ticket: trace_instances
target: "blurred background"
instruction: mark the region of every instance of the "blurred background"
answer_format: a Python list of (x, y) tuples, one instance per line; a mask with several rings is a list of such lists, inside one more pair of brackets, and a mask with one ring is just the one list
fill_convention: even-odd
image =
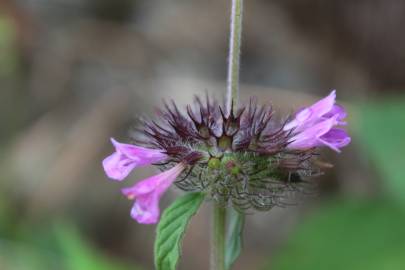
[[(225, 90), (230, 4), (228, 0), (120, 0), (0, 0), (0, 270), (60, 269), (65, 270), (153, 269), (153, 243), (155, 226), (139, 225), (129, 217), (131, 203), (120, 194), (120, 188), (154, 172), (147, 169), (135, 172), (125, 184), (108, 181), (101, 168), (101, 160), (113, 151), (108, 138), (126, 141), (138, 115), (151, 115), (163, 98), (172, 98), (182, 105), (190, 102), (193, 95), (207, 92), (222, 99)], [(299, 106), (307, 105), (336, 88), (339, 101), (350, 109), (349, 126), (352, 142), (340, 155), (325, 150), (324, 159), (335, 165), (319, 179), (319, 195), (296, 206), (248, 216), (245, 233), (245, 249), (233, 269), (309, 269), (405, 269), (405, 92), (405, 37), (402, 33), (405, 22), (405, 2), (400, 0), (346, 1), (248, 0), (245, 6), (241, 77), (241, 100), (246, 101), (249, 96), (257, 96), (264, 102), (271, 102), (279, 113), (290, 113)], [(209, 206), (205, 205), (193, 220), (185, 239), (179, 269), (208, 270)], [(180, 191), (173, 190), (164, 197), (162, 208), (169, 204)]]

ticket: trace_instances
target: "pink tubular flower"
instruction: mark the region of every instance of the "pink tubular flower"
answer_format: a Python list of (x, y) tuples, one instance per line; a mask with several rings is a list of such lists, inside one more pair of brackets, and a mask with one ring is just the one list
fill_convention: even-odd
[(142, 224), (153, 224), (158, 222), (160, 214), (159, 201), (164, 192), (165, 192), (185, 168), (185, 163), (178, 163), (176, 166), (166, 171), (143, 180), (131, 187), (122, 189), (122, 193), (130, 200), (136, 200), (131, 210), (131, 217)]
[(159, 150), (146, 148), (134, 145), (120, 143), (111, 137), (111, 141), (115, 148), (115, 152), (103, 160), (103, 166), (106, 173), (109, 178), (120, 181), (127, 177), (134, 168), (149, 165), (153, 163), (159, 162), (167, 158), (167, 155), (163, 153)]
[(326, 146), (340, 153), (340, 149), (350, 143), (351, 139), (345, 131), (334, 126), (345, 125), (344, 119), (347, 115), (345, 109), (341, 106), (335, 104), (336, 92), (334, 89), (328, 96), (320, 100), (311, 106), (298, 111), (295, 115), (294, 119), (289, 122), (284, 126), (284, 130), (287, 131), (291, 130), (293, 135), (289, 142), (288, 148), (296, 150), (308, 149), (313, 147)]

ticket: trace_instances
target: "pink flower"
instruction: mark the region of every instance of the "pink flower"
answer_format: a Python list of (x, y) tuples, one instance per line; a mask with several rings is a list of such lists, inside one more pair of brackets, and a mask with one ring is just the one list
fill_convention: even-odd
[(185, 168), (185, 163), (178, 163), (176, 166), (166, 171), (143, 180), (131, 187), (122, 189), (122, 193), (130, 200), (136, 200), (131, 210), (131, 217), (140, 223), (145, 224), (153, 224), (158, 222), (160, 214), (159, 201), (164, 192), (165, 192)]
[(340, 153), (340, 149), (350, 143), (351, 139), (345, 131), (341, 129), (335, 128), (335, 126), (344, 125), (347, 123), (343, 121), (347, 114), (343, 107), (335, 104), (336, 92), (334, 89), (328, 96), (320, 100), (311, 106), (300, 110), (296, 113), (294, 119), (287, 123), (284, 128), (285, 132), (291, 130), (293, 136), (289, 141), (288, 148), (291, 149), (299, 150), (322, 146), (326, 146)]
[(134, 168), (149, 165), (166, 159), (167, 155), (160, 150), (146, 148), (134, 145), (120, 143), (115, 140), (111, 137), (111, 141), (115, 148), (115, 152), (103, 160), (103, 166), (106, 173), (109, 178), (120, 181), (127, 177)]

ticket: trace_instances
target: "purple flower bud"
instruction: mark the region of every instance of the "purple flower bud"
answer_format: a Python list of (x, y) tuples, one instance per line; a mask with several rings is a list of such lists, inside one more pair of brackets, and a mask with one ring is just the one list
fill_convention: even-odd
[(343, 121), (347, 114), (343, 107), (335, 104), (336, 92), (334, 89), (328, 96), (320, 100), (311, 106), (300, 110), (296, 113), (294, 119), (286, 124), (283, 130), (292, 132), (292, 136), (289, 140), (287, 148), (295, 150), (302, 150), (315, 147), (326, 146), (340, 153), (340, 149), (350, 143), (351, 139), (344, 130), (334, 128), (335, 126), (347, 124)]
[(180, 163), (168, 170), (148, 178), (137, 183), (131, 187), (122, 189), (122, 193), (129, 199), (135, 201), (131, 211), (131, 217), (142, 224), (154, 224), (159, 220), (160, 212), (159, 205), (159, 201), (164, 192), (165, 192), (185, 168), (185, 164)]
[(111, 141), (115, 148), (116, 152), (115, 152), (103, 160), (103, 166), (106, 173), (109, 178), (120, 181), (127, 177), (134, 168), (149, 165), (154, 163), (159, 162), (167, 158), (166, 154), (162, 153), (162, 150), (151, 149), (133, 145), (129, 144), (118, 143), (115, 139), (111, 138)]

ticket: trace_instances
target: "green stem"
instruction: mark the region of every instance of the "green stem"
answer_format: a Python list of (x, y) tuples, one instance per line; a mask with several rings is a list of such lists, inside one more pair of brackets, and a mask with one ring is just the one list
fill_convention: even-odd
[[(233, 106), (237, 106), (238, 101), (239, 81), (240, 56), (242, 25), (243, 4), (243, 0), (232, 0), (232, 4), (229, 49), (229, 55), (228, 59), (229, 63), (228, 68), (227, 93), (226, 106), (227, 104), (227, 113), (230, 114)], [(212, 229), (211, 252), (211, 270), (225, 270), (225, 246), (226, 224), (226, 209), (221, 205), (214, 203), (213, 208)]]
[(240, 60), (241, 40), (242, 32), (243, 0), (232, 0), (231, 22), (230, 31), (228, 66), (227, 94), (227, 106), (228, 114), (231, 110), (232, 104), (237, 107), (239, 87)]
[(212, 232), (211, 247), (211, 265), (210, 270), (225, 270), (225, 237), (226, 215), (226, 209), (221, 205), (213, 201)]
[[(231, 113), (233, 106), (237, 106), (238, 101), (239, 83), (240, 57), (241, 44), (242, 26), (243, 0), (232, 0), (231, 19), (230, 32), (228, 64), (227, 94), (226, 103), (228, 116)], [(211, 250), (211, 270), (225, 270), (225, 246), (226, 224), (226, 209), (225, 207), (214, 202), (213, 205), (212, 231)]]

